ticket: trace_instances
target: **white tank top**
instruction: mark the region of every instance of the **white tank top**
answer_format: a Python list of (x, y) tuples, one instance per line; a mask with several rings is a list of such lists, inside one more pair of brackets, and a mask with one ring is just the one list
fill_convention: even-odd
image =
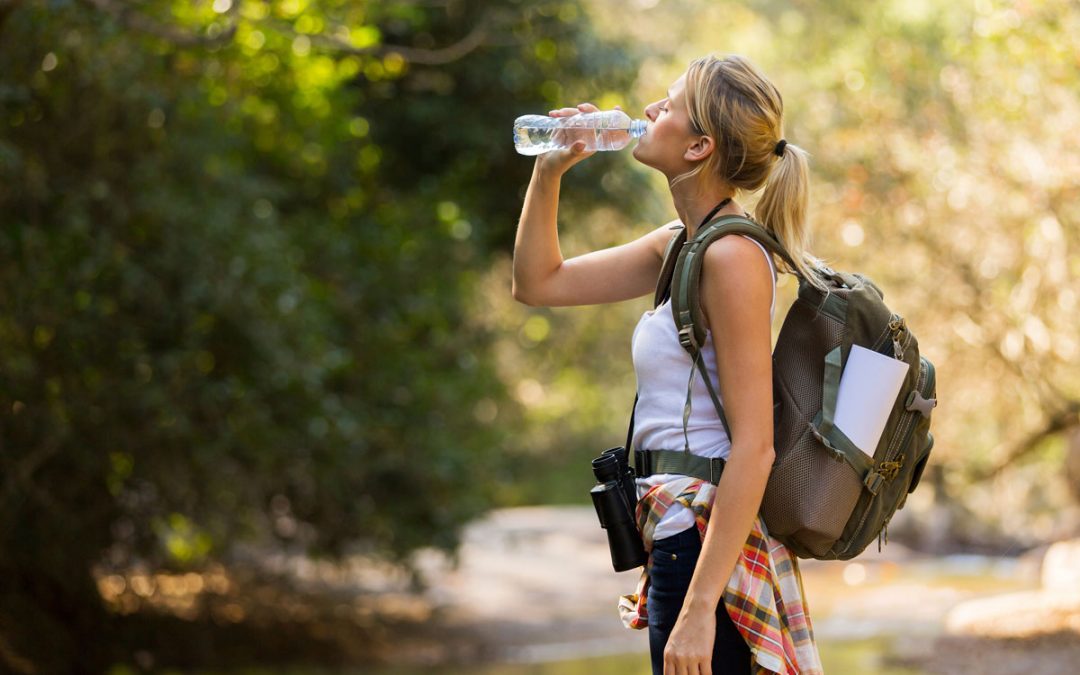
[[(682, 450), (685, 444), (682, 420), (691, 368), (696, 372), (691, 389), (692, 406), (687, 428), (690, 450), (693, 454), (727, 459), (730, 448), (730, 440), (717, 414), (710, 395), (699, 371), (679, 342), (672, 315), (671, 303), (669, 298), (654, 310), (645, 311), (635, 328), (631, 341), (632, 358), (637, 380), (638, 399), (635, 412), (632, 445), (633, 449), (661, 449)], [(666, 513), (657, 526), (654, 540), (679, 533), (694, 524), (694, 513), (675, 503)], [(701, 352), (703, 362), (719, 397), (716, 356), (710, 330), (706, 326), (706, 340)], [(640, 496), (652, 486), (679, 477), (673, 474), (655, 474), (637, 481)], [(773, 275), (772, 302), (770, 308), (770, 320), (775, 313), (776, 271), (772, 258), (764, 247), (754, 239), (746, 237), (761, 249), (765, 255)]]

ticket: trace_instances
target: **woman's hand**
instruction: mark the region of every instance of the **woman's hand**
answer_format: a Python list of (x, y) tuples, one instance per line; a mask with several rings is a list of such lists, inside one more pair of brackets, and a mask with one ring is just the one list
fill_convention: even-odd
[(711, 667), (716, 628), (716, 617), (713, 611), (688, 609), (685, 604), (670, 635), (664, 651), (664, 675), (712, 675)]
[[(537, 163), (542, 170), (553, 175), (560, 176), (577, 163), (595, 154), (596, 150), (586, 151), (584, 140), (577, 140), (570, 147), (550, 151), (537, 156)], [(581, 103), (575, 108), (562, 108), (548, 112), (550, 117), (567, 117), (582, 113), (598, 112), (599, 108), (590, 103)], [(614, 109), (621, 109), (619, 105)]]

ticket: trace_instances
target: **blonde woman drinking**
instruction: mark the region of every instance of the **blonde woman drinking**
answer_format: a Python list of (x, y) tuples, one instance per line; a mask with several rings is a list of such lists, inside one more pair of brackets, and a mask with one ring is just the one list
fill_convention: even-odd
[[(682, 418), (692, 360), (680, 345), (668, 300), (642, 316), (630, 341), (638, 388), (632, 449), (680, 449), (686, 439), (692, 454), (724, 460), (717, 483), (678, 473), (638, 475), (638, 522), (649, 558), (636, 592), (620, 599), (620, 610), (627, 627), (647, 629), (654, 675), (688, 675), (732, 673), (821, 673), (821, 668), (795, 556), (765, 531), (758, 512), (774, 458), (771, 330), (778, 263), (817, 284), (820, 261), (807, 251), (808, 166), (806, 152), (783, 139), (783, 103), (778, 91), (746, 58), (708, 56), (694, 60), (661, 99), (645, 107), (648, 128), (633, 150), (634, 159), (666, 175), (678, 219), (625, 244), (564, 260), (560, 251), (556, 221), (561, 175), (591, 155), (582, 142), (537, 156), (515, 240), (512, 293), (518, 301), (534, 306), (567, 306), (619, 302), (650, 294), (657, 283), (665, 249), (676, 229), (686, 227), (688, 239), (713, 218), (728, 214), (750, 217), (738, 200), (763, 188), (754, 217), (785, 245), (798, 269), (790, 269), (749, 236), (726, 236), (705, 251), (700, 296), (710, 338), (700, 351), (710, 379), (717, 384), (732, 434), (730, 439), (700, 378), (691, 381), (692, 412), (684, 431)], [(551, 112), (554, 117), (598, 110), (585, 103)]]

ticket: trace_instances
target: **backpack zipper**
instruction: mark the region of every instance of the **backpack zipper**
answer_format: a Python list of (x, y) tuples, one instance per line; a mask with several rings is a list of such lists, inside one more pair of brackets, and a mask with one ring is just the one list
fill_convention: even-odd
[[(888, 356), (902, 360), (903, 351), (910, 341), (910, 332), (906, 330), (906, 324), (904, 318), (897, 314), (893, 313), (888, 323), (882, 333), (875, 341), (870, 348), (870, 350)], [(882, 349), (890, 342), (890, 337), (892, 342), (892, 354)], [(905, 339), (902, 347), (899, 343), (899, 334), (903, 330)], [(900, 356), (896, 356), (899, 352)]]
[(894, 314), (888, 325), (889, 330), (892, 336), (893, 350), (893, 356), (898, 360), (903, 360), (903, 349), (899, 340), (901, 331), (910, 335), (906, 328), (904, 317)]
[[(878, 466), (889, 471), (899, 471), (899, 465), (894, 469), (887, 465), (896, 461), (892, 455), (899, 451), (907, 442), (907, 436), (914, 427), (914, 416), (918, 411), (906, 411), (907, 415), (901, 422), (903, 432), (893, 436), (894, 440), (886, 449), (881, 462)], [(922, 393), (926, 385), (925, 380), (929, 379), (929, 369), (923, 369), (921, 358), (917, 364), (920, 370), (916, 383), (915, 389)], [(911, 333), (905, 330), (904, 346), (900, 345), (899, 339), (893, 334), (893, 340), (894, 350), (902, 354), (904, 348), (910, 343)], [(902, 317), (899, 322), (900, 328), (904, 328)], [(890, 480), (894, 476), (887, 476)]]
[[(920, 375), (916, 388), (924, 397), (928, 396), (933, 378), (932, 367), (928, 364), (924, 370), (922, 367), (922, 359), (920, 359)], [(922, 414), (917, 411), (908, 411), (910, 423), (903, 435), (902, 440), (897, 447), (899, 449), (907, 446), (917, 424), (915, 420), (911, 415)], [(884, 538), (884, 544), (888, 545), (888, 536), (887, 531), (889, 522), (895, 513), (895, 508), (885, 520), (881, 531), (878, 536), (878, 553), (882, 551), (882, 541)], [(892, 476), (886, 478), (891, 481), (902, 466), (902, 462), (892, 462), (895, 466)], [(882, 462), (882, 467), (889, 463), (888, 459)], [(908, 339), (905, 344), (910, 341), (910, 334)], [(921, 381), (923, 386), (918, 386)], [(925, 379), (923, 376), (925, 371)]]
[[(907, 416), (901, 423), (903, 431), (894, 436), (895, 441), (887, 449), (883, 460), (879, 467), (884, 466), (889, 460), (894, 448), (898, 451), (908, 443), (916, 425), (913, 416), (921, 414), (918, 410), (906, 411)], [(933, 382), (932, 369), (929, 365), (923, 370), (922, 365), (922, 359), (920, 359), (920, 372), (915, 388), (924, 396), (929, 393), (930, 386)], [(869, 514), (869, 507), (864, 512), (863, 516), (843, 553), (846, 554), (856, 540), (860, 538)], [(879, 552), (880, 550), (881, 533), (879, 533)], [(871, 500), (876, 499), (876, 495), (872, 495)]]
[[(894, 448), (897, 453), (907, 445), (916, 425), (916, 417), (921, 414), (917, 409), (911, 411), (906, 411), (907, 414), (905, 430), (902, 435), (898, 434), (895, 438), (899, 440), (893, 445), (891, 445), (886, 454), (885, 461), (894, 461), (895, 458), (889, 457)], [(932, 376), (931, 367), (922, 368), (922, 359), (920, 359), (920, 373), (915, 388), (919, 393), (925, 397), (929, 392)]]
[[(902, 330), (907, 333), (904, 347), (910, 342), (910, 332), (906, 331), (905, 318), (893, 312), (884, 331), (875, 341), (871, 347), (872, 351), (888, 356), (890, 355), (882, 349), (891, 339), (893, 350), (892, 357), (901, 360), (896, 353), (903, 354), (903, 346), (899, 344), (898, 333)], [(850, 549), (852, 543), (857, 539), (865, 525), (869, 510), (866, 510), (856, 529), (855, 534), (849, 542), (843, 553)], [(885, 457), (887, 458), (892, 446), (886, 449)], [(880, 534), (879, 536), (879, 551), (880, 549)]]

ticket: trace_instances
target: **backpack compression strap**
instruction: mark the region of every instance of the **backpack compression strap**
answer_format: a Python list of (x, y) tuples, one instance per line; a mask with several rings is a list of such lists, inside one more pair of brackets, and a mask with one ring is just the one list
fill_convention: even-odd
[(738, 216), (722, 216), (702, 227), (691, 240), (683, 243), (673, 273), (671, 285), (672, 313), (681, 344), (693, 359), (694, 365), (691, 370), (683, 416), (685, 451), (689, 452), (687, 427), (691, 410), (692, 384), (696, 367), (701, 373), (720, 419), (730, 440), (731, 431), (717, 393), (701, 357), (701, 350), (706, 338), (706, 321), (700, 306), (700, 284), (703, 255), (707, 247), (716, 240), (729, 234), (745, 234), (759, 242), (769, 250), (782, 257), (792, 270), (797, 270), (790, 255), (780, 242), (768, 230), (748, 219)]

